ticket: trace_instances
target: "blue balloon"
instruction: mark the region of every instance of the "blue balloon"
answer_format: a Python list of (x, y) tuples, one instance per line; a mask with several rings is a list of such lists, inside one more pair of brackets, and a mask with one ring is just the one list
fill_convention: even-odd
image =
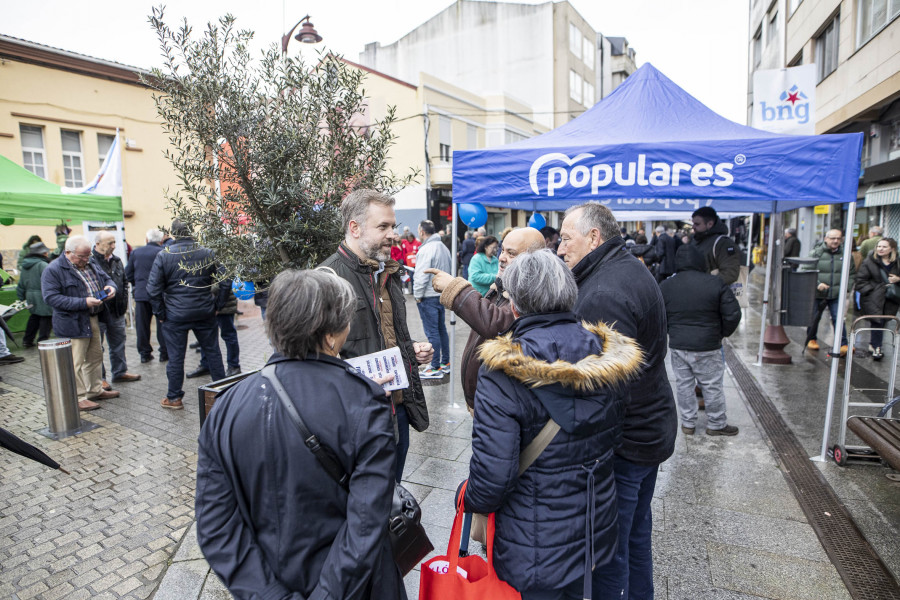
[(539, 230), (546, 226), (546, 220), (540, 213), (534, 212), (527, 222), (529, 226)]
[(470, 228), (477, 228), (483, 226), (487, 221), (488, 214), (486, 209), (482, 204), (476, 203), (464, 203), (458, 205), (458, 214), (461, 221)]
[(236, 297), (240, 300), (251, 300), (255, 294), (255, 284), (251, 281), (243, 281), (239, 279), (235, 279), (232, 284), (232, 289)]

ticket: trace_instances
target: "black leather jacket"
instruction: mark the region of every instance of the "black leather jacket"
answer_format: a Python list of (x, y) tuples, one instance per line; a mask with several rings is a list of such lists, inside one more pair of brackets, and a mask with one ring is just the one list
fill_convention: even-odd
[(342, 242), (337, 252), (324, 261), (321, 266), (333, 269), (337, 275), (350, 283), (357, 295), (357, 308), (351, 323), (350, 332), (341, 352), (343, 358), (353, 358), (386, 349), (386, 343), (382, 334), (378, 305), (382, 289), (387, 286), (392, 308), (392, 314), (396, 339), (405, 363), (411, 386), (403, 390), (403, 403), (408, 415), (410, 424), (416, 431), (424, 431), (429, 426), (429, 416), (421, 383), (414, 349), (407, 325), (406, 306), (400, 277), (398, 272), (399, 266), (395, 261), (385, 262), (385, 271), (376, 277), (376, 268), (364, 263), (348, 248)]

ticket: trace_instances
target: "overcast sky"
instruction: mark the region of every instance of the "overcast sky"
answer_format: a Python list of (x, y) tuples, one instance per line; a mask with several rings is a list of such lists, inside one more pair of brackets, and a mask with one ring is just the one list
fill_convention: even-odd
[[(698, 99), (723, 116), (743, 124), (746, 120), (746, 100), (749, 3), (745, 0), (570, 0), (571, 4), (601, 34), (626, 37), (637, 54), (638, 66), (649, 62)], [(259, 49), (274, 42), (307, 13), (329, 49), (355, 61), (366, 42), (391, 43), (453, 3), (449, 0), (306, 0), (298, 1), (276, 0), (178, 0), (166, 8), (166, 21), (172, 25), (184, 17), (197, 30), (228, 11), (236, 16), (238, 27), (254, 30)], [(146, 19), (154, 4), (131, 0), (38, 0), (39, 10), (31, 2), (4, 0), (0, 2), (0, 33), (88, 55), (146, 68), (160, 64), (158, 43)], [(300, 43), (291, 41), (291, 52), (299, 51)], [(523, 0), (530, 5), (543, 2)]]

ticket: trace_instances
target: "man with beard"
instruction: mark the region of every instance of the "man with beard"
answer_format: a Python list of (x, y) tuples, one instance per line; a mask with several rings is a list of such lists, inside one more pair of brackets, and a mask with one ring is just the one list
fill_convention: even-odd
[(719, 218), (715, 210), (710, 207), (702, 207), (692, 213), (692, 220), (694, 233), (691, 242), (701, 253), (706, 261), (706, 273), (715, 271), (725, 284), (730, 285), (738, 279), (740, 272), (740, 255), (732, 239), (728, 237), (728, 228)]
[(373, 190), (359, 189), (349, 194), (341, 203), (342, 225), (346, 236), (337, 251), (322, 263), (321, 267), (326, 267), (351, 284), (357, 297), (357, 309), (350, 325), (350, 331), (341, 353), (342, 358), (353, 358), (397, 346), (400, 350), (410, 384), (408, 388), (392, 392), (399, 438), (395, 475), (397, 482), (401, 480), (409, 443), (409, 425), (419, 431), (427, 429), (429, 421), (427, 408), (417, 366), (432, 361), (433, 349), (430, 343), (411, 341), (406, 321), (406, 308), (399, 271), (400, 264), (390, 259), (390, 251), (395, 235), (396, 220), (394, 209), (394, 199)]

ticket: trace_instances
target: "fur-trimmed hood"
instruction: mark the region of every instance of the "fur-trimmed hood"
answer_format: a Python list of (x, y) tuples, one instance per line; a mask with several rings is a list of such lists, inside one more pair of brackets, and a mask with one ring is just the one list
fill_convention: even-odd
[(512, 332), (484, 342), (478, 352), (485, 368), (504, 372), (510, 377), (532, 388), (558, 384), (579, 392), (592, 392), (604, 386), (619, 386), (628, 382), (639, 374), (643, 363), (643, 353), (634, 340), (618, 333), (604, 323), (593, 324), (582, 322), (582, 328), (601, 339), (602, 351), (598, 354), (588, 355), (574, 363), (559, 359), (552, 362), (524, 354), (520, 344), (514, 341)]

